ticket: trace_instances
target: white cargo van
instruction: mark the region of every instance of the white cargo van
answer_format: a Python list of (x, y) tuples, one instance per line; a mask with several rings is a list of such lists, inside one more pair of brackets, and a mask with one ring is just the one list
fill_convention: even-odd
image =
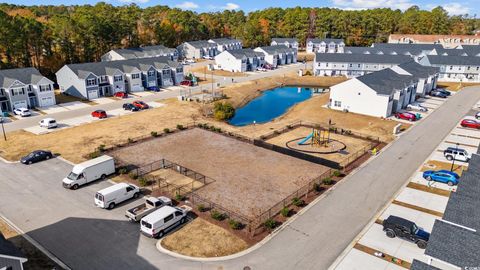
[(80, 186), (99, 179), (105, 179), (109, 175), (115, 173), (115, 167), (114, 160), (111, 156), (104, 155), (97, 158), (89, 160), (79, 164), (75, 165), (70, 173), (67, 177), (63, 179), (63, 187), (73, 189), (76, 190)]
[(185, 223), (187, 216), (188, 212), (192, 209), (189, 207), (184, 205), (180, 207), (166, 206), (161, 208), (141, 219), (140, 223), (141, 225), (141, 232), (145, 235), (149, 237), (158, 238), (163, 237), (168, 229), (174, 228), (176, 225)]
[(119, 183), (106, 188), (101, 190), (96, 193), (94, 198), (94, 202), (96, 206), (103, 208), (114, 209), (115, 205), (132, 198), (138, 198), (140, 195), (140, 188), (132, 184), (123, 183)]

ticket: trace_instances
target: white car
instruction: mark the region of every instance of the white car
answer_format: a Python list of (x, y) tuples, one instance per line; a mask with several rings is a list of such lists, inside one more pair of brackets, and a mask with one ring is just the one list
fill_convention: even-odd
[(258, 71), (266, 72), (267, 70), (267, 69), (262, 67), (258, 67), (257, 70)]
[(52, 118), (44, 118), (46, 119), (42, 119), (39, 123), (40, 127), (44, 127), (48, 129), (52, 128), (56, 128), (58, 126), (56, 120)]
[(32, 115), (31, 114), (30, 110), (26, 108), (15, 108), (13, 112), (14, 112), (15, 115), (19, 115), (23, 117), (28, 116)]
[(195, 60), (191, 59), (186, 59), (186, 61), (185, 59), (186, 63), (195, 63)]
[(411, 103), (413, 104), (408, 104), (407, 107), (408, 110), (414, 110), (422, 112), (427, 112), (428, 110), (428, 109), (420, 104), (416, 103)]
[(475, 117), (478, 121), (480, 118), (480, 112), (478, 112), (475, 114)]
[(209, 60), (213, 60), (214, 58), (210, 56), (203, 56), (204, 59)]

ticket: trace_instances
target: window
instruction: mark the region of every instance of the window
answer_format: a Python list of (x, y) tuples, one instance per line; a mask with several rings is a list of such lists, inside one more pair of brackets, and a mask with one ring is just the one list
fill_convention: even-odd
[(329, 63), (326, 63), (326, 67), (330, 66), (329, 65)]
[(453, 66), (450, 66), (450, 70), (454, 69), (453, 68)]
[(114, 78), (114, 82), (119, 82), (123, 81), (123, 76), (121, 75), (115, 75)]
[(148, 72), (148, 76), (154, 76), (155, 75), (155, 71), (153, 70), (149, 70)]
[(182, 215), (182, 212), (178, 211), (176, 211), (175, 214), (176, 218), (177, 217)]
[(23, 88), (14, 88), (16, 89), (11, 89), (11, 92), (12, 96), (20, 95), (24, 95), (25, 93), (25, 89)]
[(127, 188), (126, 186), (126, 191), (129, 192), (133, 190), (134, 190), (134, 188), (130, 186), (128, 186)]
[(91, 86), (96, 85), (96, 79), (94, 78), (90, 78), (92, 79), (87, 79), (86, 84), (87, 86)]
[(358, 91), (358, 95), (361, 95), (360, 91), (359, 93)]
[(334, 101), (334, 106), (337, 107), (341, 107), (341, 101)]
[(350, 69), (352, 66), (353, 68), (353, 64), (349, 64)]
[(51, 85), (39, 85), (39, 90), (40, 92), (44, 92), (51, 91)]
[(361, 66), (361, 64), (358, 64), (358, 68), (362, 67)]
[(174, 216), (175, 215), (171, 214), (165, 218), (164, 219), (164, 223), (166, 223), (174, 218)]
[(140, 74), (138, 73), (134, 74), (131, 75), (132, 79), (136, 79), (140, 78)]

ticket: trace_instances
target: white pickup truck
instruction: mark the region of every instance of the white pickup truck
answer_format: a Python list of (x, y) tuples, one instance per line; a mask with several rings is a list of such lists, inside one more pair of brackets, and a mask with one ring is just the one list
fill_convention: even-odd
[(140, 221), (143, 217), (151, 213), (157, 209), (167, 205), (170, 206), (172, 205), (172, 201), (169, 198), (162, 196), (158, 197), (147, 197), (145, 198), (145, 202), (130, 209), (126, 210), (125, 217), (130, 220), (136, 222)]

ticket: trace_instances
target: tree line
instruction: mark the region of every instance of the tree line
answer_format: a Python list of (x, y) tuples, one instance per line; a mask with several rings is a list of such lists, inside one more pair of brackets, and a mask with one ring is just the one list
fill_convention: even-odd
[(252, 47), (269, 44), (272, 37), (295, 37), (304, 45), (307, 38), (343, 38), (348, 46), (364, 46), (376, 42), (386, 42), (390, 33), (431, 34), (471, 34), (480, 27), (480, 20), (467, 15), (451, 16), (440, 6), (430, 11), (422, 10), (415, 6), (403, 11), (384, 8), (365, 10), (344, 10), (332, 8), (271, 8), (247, 13), (227, 10), (220, 12), (201, 13), (164, 6), (155, 6), (142, 9), (135, 4), (120, 6), (115, 6), (102, 2), (95, 5), (55, 6), (23, 6), (7, 4), (0, 4), (0, 68), (9, 68), (33, 66), (39, 68), (41, 72), (50, 77), (62, 66), (67, 63), (99, 61), (101, 56), (111, 49), (160, 44), (170, 47), (175, 47), (185, 41), (233, 36), (243, 41), (244, 47)]

